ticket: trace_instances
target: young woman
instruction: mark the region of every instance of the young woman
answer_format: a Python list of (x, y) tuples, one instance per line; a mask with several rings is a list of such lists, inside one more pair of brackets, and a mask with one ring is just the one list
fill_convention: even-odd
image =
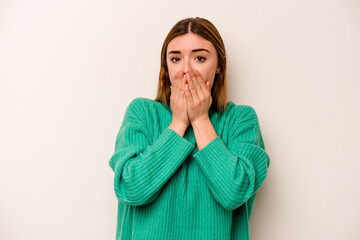
[(116, 239), (176, 239), (187, 240), (191, 239), (242, 240), (249, 239), (249, 220), (256, 193), (266, 177), (270, 161), (264, 145), (256, 112), (250, 105), (237, 105), (231, 101), (227, 101), (226, 86), (226, 58), (224, 44), (220, 35), (214, 25), (206, 19), (196, 17), (181, 20), (171, 29), (164, 42), (161, 54), (161, 66), (156, 100), (138, 97), (127, 106), (124, 118), (116, 139), (115, 151), (108, 163), (115, 173), (114, 182), (115, 194), (118, 200), (118, 215)]

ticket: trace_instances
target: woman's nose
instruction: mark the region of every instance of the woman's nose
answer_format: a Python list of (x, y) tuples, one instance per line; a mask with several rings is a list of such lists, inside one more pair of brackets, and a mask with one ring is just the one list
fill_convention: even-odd
[(185, 73), (192, 69), (191, 65), (189, 60), (185, 60), (183, 65), (183, 69), (184, 73)]

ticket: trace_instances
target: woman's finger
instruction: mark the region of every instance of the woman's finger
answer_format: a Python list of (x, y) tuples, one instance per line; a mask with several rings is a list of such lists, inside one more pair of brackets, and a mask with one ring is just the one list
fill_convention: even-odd
[(205, 98), (205, 93), (202, 88), (203, 88), (202, 85), (204, 83), (200, 82), (203, 81), (203, 80), (197, 70), (194, 70), (193, 73), (193, 78), (194, 84), (196, 87), (199, 100), (200, 101), (204, 100)]
[(196, 70), (194, 70), (195, 75), (198, 83), (199, 88), (199, 92), (198, 90), (199, 95), (202, 94), (202, 95), (207, 93), (208, 92), (209, 92), (208, 88), (205, 83), (205, 81), (202, 77), (200, 73)]
[(175, 78), (173, 82), (173, 85), (178, 88), (181, 89), (180, 81), (182, 77), (182, 73), (181, 72), (177, 72), (175, 75)]
[(193, 72), (191, 71), (187, 73), (186, 72), (187, 77), (187, 81), (189, 85), (189, 92), (190, 92), (193, 99), (194, 104), (195, 103), (199, 102), (199, 97), (197, 92), (197, 90), (198, 92), (197, 87), (194, 82), (194, 78), (195, 76)]
[(193, 106), (194, 105), (194, 101), (189, 89), (189, 84), (186, 84), (185, 87), (184, 96), (185, 94), (187, 109), (189, 106)]

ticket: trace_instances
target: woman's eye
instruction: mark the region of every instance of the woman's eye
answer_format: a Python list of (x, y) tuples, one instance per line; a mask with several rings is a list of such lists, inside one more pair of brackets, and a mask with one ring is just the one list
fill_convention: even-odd
[(203, 56), (197, 56), (196, 59), (201, 62), (205, 61), (207, 59)]
[(172, 62), (176, 62), (180, 60), (178, 57), (173, 57), (170, 59)]

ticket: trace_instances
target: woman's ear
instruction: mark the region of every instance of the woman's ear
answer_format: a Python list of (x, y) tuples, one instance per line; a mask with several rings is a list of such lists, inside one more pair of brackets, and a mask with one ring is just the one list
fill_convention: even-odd
[(220, 72), (221, 68), (219, 67), (217, 67), (216, 74), (218, 74)]

